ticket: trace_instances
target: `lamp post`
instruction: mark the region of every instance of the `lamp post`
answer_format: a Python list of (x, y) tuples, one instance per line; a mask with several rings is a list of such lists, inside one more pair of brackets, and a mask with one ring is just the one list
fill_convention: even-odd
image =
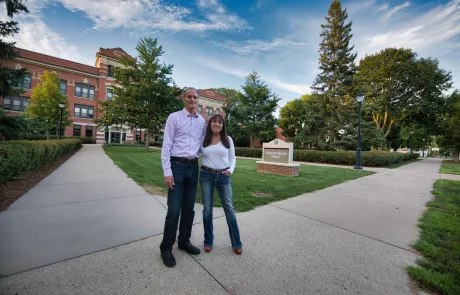
[(364, 99), (364, 95), (360, 92), (356, 97), (357, 102), (359, 105), (358, 125), (358, 137), (357, 142), (356, 161), (356, 165), (353, 169), (362, 170), (361, 163), (361, 158), (360, 151), (361, 153), (360, 141), (360, 129), (361, 113), (361, 109), (362, 103)]
[(410, 153), (412, 153), (412, 137), (413, 131), (410, 131), (410, 138), (409, 136), (410, 140), (409, 138), (410, 144), (410, 151), (411, 149)]
[(59, 102), (60, 112), (60, 121), (59, 134), (58, 138), (61, 139), (62, 125), (62, 121), (63, 109), (65, 106), (65, 105), (62, 101), (60, 104)]
[(425, 138), (423, 138), (423, 144), (422, 157), (425, 157), (424, 151), (425, 149)]

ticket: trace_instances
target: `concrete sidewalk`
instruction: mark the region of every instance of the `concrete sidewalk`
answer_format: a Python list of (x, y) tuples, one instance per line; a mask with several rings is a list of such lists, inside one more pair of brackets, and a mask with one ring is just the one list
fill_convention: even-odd
[[(153, 197), (124, 173), (104, 152), (101, 145), (86, 145), (56, 170), (0, 214), (0, 277), (28, 270), (117, 246), (144, 238), (162, 234), (166, 213), (164, 197)], [(195, 222), (201, 222), (201, 205), (197, 205)], [(224, 215), (222, 208), (215, 208), (215, 217)]]
[[(162, 234), (125, 245), (94, 253), (1, 279), (0, 288), (3, 294), (27, 293), (42, 294), (248, 294), (256, 293), (265, 294), (419, 294), (409, 281), (405, 267), (414, 263), (418, 256), (408, 245), (417, 238), (417, 220), (423, 212), (425, 202), (430, 199), (433, 182), (439, 177), (438, 171), (441, 162), (433, 158), (396, 168), (311, 193), (271, 204), (237, 215), (243, 244), (243, 255), (235, 256), (231, 250), (225, 217), (215, 218), (215, 244), (212, 252), (193, 257), (173, 248), (178, 264), (173, 270), (163, 266), (158, 250)], [(193, 231), (192, 242), (201, 247), (203, 234), (202, 224), (196, 223)], [(198, 208), (196, 218), (201, 215)], [(61, 248), (70, 244), (61, 244)]]

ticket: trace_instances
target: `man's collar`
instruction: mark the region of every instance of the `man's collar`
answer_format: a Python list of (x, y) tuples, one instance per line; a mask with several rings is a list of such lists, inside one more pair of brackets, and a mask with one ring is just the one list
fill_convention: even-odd
[(185, 107), (184, 107), (183, 111), (185, 115), (189, 116), (190, 115), (191, 116), (198, 117), (198, 113), (196, 109), (195, 112), (195, 114), (193, 115), (189, 113)]

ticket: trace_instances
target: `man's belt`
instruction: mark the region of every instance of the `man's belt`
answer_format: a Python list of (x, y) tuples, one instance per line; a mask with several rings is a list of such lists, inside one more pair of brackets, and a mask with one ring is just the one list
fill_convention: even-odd
[(213, 169), (205, 166), (201, 166), (201, 170), (202, 169), (205, 171), (210, 172), (216, 174), (222, 174), (222, 172), (228, 169), (229, 169), (229, 167), (222, 169)]
[(186, 164), (194, 164), (198, 163), (198, 159), (196, 158), (191, 159), (187, 158), (179, 157), (175, 157), (171, 156), (170, 158), (172, 162), (173, 161)]

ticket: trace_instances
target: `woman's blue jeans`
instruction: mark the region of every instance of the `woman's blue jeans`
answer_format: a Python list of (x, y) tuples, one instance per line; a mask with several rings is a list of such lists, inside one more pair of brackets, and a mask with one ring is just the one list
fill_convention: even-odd
[(233, 207), (232, 194), (232, 186), (230, 177), (224, 174), (216, 174), (200, 169), (200, 181), (203, 203), (204, 207), (203, 212), (204, 236), (204, 246), (212, 246), (214, 238), (213, 229), (213, 197), (215, 188), (217, 188), (225, 213), (229, 231), (231, 243), (233, 248), (241, 248), (242, 244), (240, 240), (240, 236), (235, 212)]

